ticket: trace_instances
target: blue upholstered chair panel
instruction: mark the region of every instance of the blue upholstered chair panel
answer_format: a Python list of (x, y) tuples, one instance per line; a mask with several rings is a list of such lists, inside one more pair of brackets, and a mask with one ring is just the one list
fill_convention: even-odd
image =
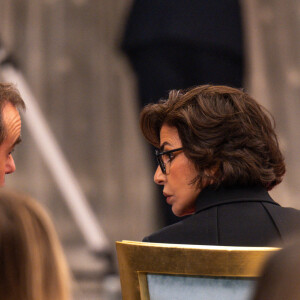
[(254, 289), (255, 279), (231, 278), (191, 277), (166, 275), (149, 274), (147, 276), (149, 293), (151, 300), (206, 300), (247, 300), (251, 299), (252, 291)]

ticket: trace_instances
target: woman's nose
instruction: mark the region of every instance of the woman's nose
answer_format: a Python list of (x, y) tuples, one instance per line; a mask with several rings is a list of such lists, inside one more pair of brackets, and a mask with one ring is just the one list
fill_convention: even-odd
[(154, 177), (154, 182), (159, 185), (163, 185), (165, 182), (166, 177), (165, 174), (162, 173), (160, 166), (158, 166), (155, 172)]

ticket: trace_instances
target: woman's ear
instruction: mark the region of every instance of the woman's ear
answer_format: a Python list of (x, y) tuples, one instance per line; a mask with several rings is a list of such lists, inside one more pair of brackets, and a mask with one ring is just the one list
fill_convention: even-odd
[(214, 184), (216, 180), (217, 171), (219, 170), (219, 164), (216, 164), (216, 165), (208, 169), (205, 169), (204, 172), (204, 187)]

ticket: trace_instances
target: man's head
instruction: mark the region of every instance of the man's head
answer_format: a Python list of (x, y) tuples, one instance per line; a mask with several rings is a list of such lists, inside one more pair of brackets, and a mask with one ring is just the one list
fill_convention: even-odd
[(14, 162), (12, 155), (14, 148), (21, 140), (21, 119), (19, 114), (18, 109), (19, 108), (25, 109), (25, 104), (18, 91), (13, 85), (5, 83), (0, 83), (0, 150), (0, 186), (3, 186), (5, 182), (5, 174), (9, 174), (14, 172), (16, 168)]

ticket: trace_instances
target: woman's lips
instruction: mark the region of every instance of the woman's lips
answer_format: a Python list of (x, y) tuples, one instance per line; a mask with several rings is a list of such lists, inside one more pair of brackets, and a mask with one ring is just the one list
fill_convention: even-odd
[(166, 202), (170, 205), (171, 205), (171, 197), (173, 196), (166, 193), (164, 191), (163, 194), (166, 198)]

